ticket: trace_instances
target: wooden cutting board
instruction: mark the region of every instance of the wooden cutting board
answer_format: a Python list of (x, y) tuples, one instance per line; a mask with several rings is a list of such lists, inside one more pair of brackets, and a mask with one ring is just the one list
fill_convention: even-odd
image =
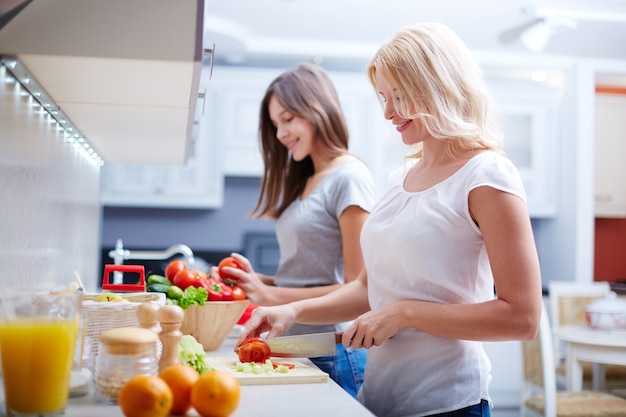
[(270, 359), (274, 362), (295, 364), (294, 368), (285, 373), (274, 372), (269, 374), (256, 374), (239, 372), (232, 368), (238, 361), (237, 357), (213, 357), (207, 356), (206, 360), (210, 366), (216, 369), (229, 371), (237, 378), (241, 385), (289, 384), (300, 383), (323, 383), (328, 381), (328, 374), (315, 367), (309, 366), (293, 359), (275, 358)]

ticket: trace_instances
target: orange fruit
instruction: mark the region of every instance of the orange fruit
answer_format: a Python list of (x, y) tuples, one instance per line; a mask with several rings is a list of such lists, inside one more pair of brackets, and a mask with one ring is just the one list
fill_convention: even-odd
[(196, 411), (203, 417), (228, 417), (235, 411), (239, 403), (241, 388), (238, 380), (229, 371), (212, 370), (200, 375), (198, 379), (192, 387), (191, 394), (191, 402)]
[(138, 375), (131, 378), (124, 384), (119, 393), (118, 398), (118, 403), (122, 411), (126, 417), (164, 417), (168, 415), (173, 401), (173, 395), (171, 390), (166, 382), (157, 376), (153, 375)]
[(166, 382), (172, 391), (173, 395), (173, 402), (170, 413), (175, 414), (185, 414), (191, 407), (191, 388), (199, 377), (199, 373), (192, 367), (186, 364), (177, 364), (165, 368), (158, 376)]

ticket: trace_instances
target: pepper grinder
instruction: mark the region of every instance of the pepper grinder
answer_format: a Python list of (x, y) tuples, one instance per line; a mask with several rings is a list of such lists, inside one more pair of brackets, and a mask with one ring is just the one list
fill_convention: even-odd
[(180, 306), (174, 305), (161, 306), (157, 313), (157, 316), (161, 326), (161, 331), (158, 335), (162, 345), (162, 353), (159, 362), (159, 373), (169, 366), (181, 363), (178, 349), (178, 345), (183, 335), (180, 329), (184, 315), (184, 311)]

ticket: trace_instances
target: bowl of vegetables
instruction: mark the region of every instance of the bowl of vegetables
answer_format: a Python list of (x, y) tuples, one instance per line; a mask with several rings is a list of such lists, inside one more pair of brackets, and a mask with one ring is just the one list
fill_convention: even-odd
[(205, 351), (214, 351), (219, 349), (248, 306), (249, 302), (241, 288), (237, 286), (234, 280), (209, 277), (205, 272), (189, 268), (180, 259), (170, 262), (165, 270), (165, 275), (149, 274), (146, 280), (147, 290), (165, 293), (166, 297), (165, 304), (172, 304), (180, 306), (184, 311), (184, 318), (181, 325), (180, 330), (184, 335), (191, 335), (204, 347)]

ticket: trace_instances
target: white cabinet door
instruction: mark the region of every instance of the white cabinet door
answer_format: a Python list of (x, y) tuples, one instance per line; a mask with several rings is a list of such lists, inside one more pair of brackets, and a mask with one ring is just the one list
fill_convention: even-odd
[(556, 150), (558, 139), (558, 110), (560, 93), (558, 89), (533, 82), (515, 82), (491, 81), (490, 86), (496, 101), (497, 109), (501, 116), (501, 125), (504, 135), (504, 150), (519, 170), (527, 195), (527, 203), (530, 215), (536, 218), (556, 216), (556, 182), (558, 159)]
[(595, 217), (622, 218), (626, 217), (626, 95), (612, 94), (598, 94), (596, 95), (595, 118)]

